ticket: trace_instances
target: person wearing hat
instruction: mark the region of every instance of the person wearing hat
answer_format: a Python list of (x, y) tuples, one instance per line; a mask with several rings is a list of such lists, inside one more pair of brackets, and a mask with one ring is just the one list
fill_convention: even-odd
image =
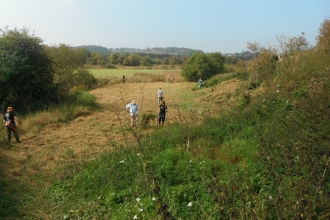
[(138, 106), (136, 100), (133, 100), (132, 102), (126, 105), (126, 111), (130, 113), (131, 121), (131, 125), (132, 127), (136, 125), (136, 123), (138, 120)]
[(18, 128), (15, 123), (15, 120), (19, 122), (19, 124), (23, 123), (18, 119), (13, 111), (13, 108), (10, 106), (9, 106), (6, 113), (4, 113), (4, 118), (5, 126), (7, 127), (8, 141), (11, 141), (11, 132), (13, 132), (16, 140), (19, 144), (20, 142), (17, 130), (18, 130)]

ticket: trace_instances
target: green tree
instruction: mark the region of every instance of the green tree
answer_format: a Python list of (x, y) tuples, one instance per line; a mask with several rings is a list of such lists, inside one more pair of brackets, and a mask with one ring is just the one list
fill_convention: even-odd
[(169, 65), (170, 61), (169, 57), (165, 57), (163, 60), (163, 64), (165, 65)]
[(152, 65), (152, 61), (150, 57), (151, 56), (144, 56), (143, 58), (142, 56), (141, 65), (146, 66), (151, 66)]
[(330, 17), (329, 19), (325, 19), (321, 25), (319, 29), (319, 34), (317, 38), (317, 46), (321, 48), (323, 48), (329, 50), (330, 48)]
[(177, 56), (173, 56), (170, 58), (169, 65), (172, 67), (176, 66), (174, 65), (179, 65), (181, 61), (179, 57)]
[(129, 55), (127, 59), (128, 59), (130, 67), (131, 66), (139, 66), (140, 64), (141, 58), (142, 57), (136, 54), (132, 54), (130, 55)]
[(0, 29), (0, 98), (2, 101), (2, 108), (9, 104), (14, 106), (18, 111), (25, 112), (38, 110), (46, 107), (51, 103), (56, 100), (57, 92), (53, 79), (54, 79), (52, 61), (45, 51), (42, 39), (30, 34), (28, 29), (24, 28), (20, 30), (18, 29), (10, 30), (6, 29)]
[(118, 53), (114, 53), (110, 55), (109, 58), (109, 62), (114, 65), (117, 65), (122, 62), (120, 59), (121, 55)]
[(99, 61), (102, 60), (103, 62), (104, 58), (103, 55), (100, 53), (94, 52), (91, 54), (90, 63), (90, 64), (95, 65), (96, 65), (101, 62)]
[(72, 87), (76, 85), (74, 80), (75, 76), (75, 72), (79, 69), (84, 67), (86, 51), (82, 49), (74, 49), (61, 43), (58, 47), (47, 47), (47, 51), (49, 55), (53, 60), (54, 76), (55, 82), (58, 86), (59, 91), (61, 96), (65, 96), (69, 95), (69, 92)]
[(212, 53), (210, 54), (196, 53), (187, 60), (183, 66), (182, 69), (181, 75), (186, 79), (190, 81), (196, 81), (199, 79), (197, 78), (207, 79), (211, 78), (213, 75), (218, 74), (223, 72), (224, 70), (223, 66), (225, 59), (220, 53)]

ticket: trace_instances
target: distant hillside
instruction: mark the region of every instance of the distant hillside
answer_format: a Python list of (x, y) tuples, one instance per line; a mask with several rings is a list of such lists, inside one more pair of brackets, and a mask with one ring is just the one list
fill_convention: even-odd
[[(198, 50), (186, 48), (172, 47), (157, 47), (144, 49), (132, 48), (123, 48), (125, 47), (117, 48), (107, 48), (102, 46), (92, 45), (85, 45), (81, 46), (73, 47), (75, 48), (83, 48), (91, 52), (95, 52), (100, 53), (107, 56), (113, 53), (126, 54), (137, 54), (141, 56), (145, 56), (142, 54), (151, 54), (152, 57), (155, 57), (163, 59), (165, 57), (163, 56), (168, 57), (168, 55), (187, 56), (187, 57), (192, 55), (195, 53), (205, 53), (201, 50)], [(244, 60), (247, 61), (253, 59), (255, 55), (248, 51), (243, 51), (240, 53), (222, 53), (223, 56), (236, 58), (240, 60)]]
[(167, 54), (183, 56), (190, 56), (195, 53), (204, 53), (203, 51), (186, 48), (172, 47), (164, 47), (166, 48), (159, 47), (143, 49), (133, 48), (123, 48), (125, 47), (119, 48), (107, 48), (102, 46), (92, 45), (85, 45), (81, 46), (73, 47), (75, 48), (83, 48), (91, 52), (97, 52), (106, 55), (108, 55), (112, 53), (129, 54), (134, 53), (138, 53), (159, 54)]

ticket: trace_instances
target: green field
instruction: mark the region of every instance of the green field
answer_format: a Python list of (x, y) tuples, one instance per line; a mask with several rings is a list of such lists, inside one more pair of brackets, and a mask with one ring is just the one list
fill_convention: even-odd
[(179, 70), (157, 70), (139, 69), (90, 69), (90, 71), (94, 76), (98, 78), (114, 76), (117, 77), (122, 77), (122, 75), (131, 76), (129, 75), (138, 74), (169, 74), (178, 73), (181, 71)]

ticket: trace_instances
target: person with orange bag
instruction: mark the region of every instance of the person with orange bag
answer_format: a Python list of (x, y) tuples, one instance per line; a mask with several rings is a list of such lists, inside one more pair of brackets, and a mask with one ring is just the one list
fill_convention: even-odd
[(11, 132), (13, 132), (16, 140), (19, 144), (20, 142), (18, 134), (18, 127), (15, 123), (15, 120), (19, 122), (19, 124), (23, 123), (16, 117), (15, 112), (14, 112), (12, 107), (10, 106), (8, 106), (7, 111), (8, 112), (4, 113), (4, 119), (5, 125), (7, 129), (8, 139), (8, 141), (11, 141)]

